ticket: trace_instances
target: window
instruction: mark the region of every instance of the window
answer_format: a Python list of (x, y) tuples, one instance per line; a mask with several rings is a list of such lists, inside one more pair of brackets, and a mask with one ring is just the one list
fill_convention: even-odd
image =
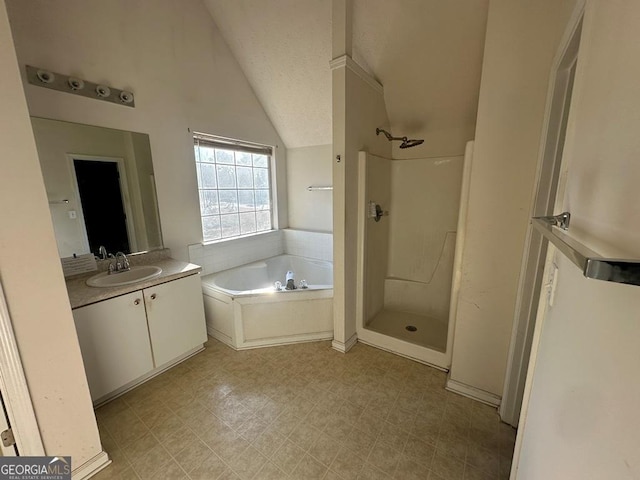
[(230, 238), (272, 230), (271, 171), (271, 161), (272, 151), (271, 147), (235, 141), (203, 134), (194, 134), (194, 144), (203, 236), (204, 242)]

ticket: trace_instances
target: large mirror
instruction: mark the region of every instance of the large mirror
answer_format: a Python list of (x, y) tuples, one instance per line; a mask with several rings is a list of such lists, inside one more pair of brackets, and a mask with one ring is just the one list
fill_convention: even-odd
[(100, 246), (104, 246), (109, 253), (123, 252), (127, 254), (161, 248), (162, 241), (149, 137), (144, 134), (41, 118), (31, 117), (32, 124), (49, 203), (59, 253), (61, 258), (90, 253), (98, 255)]

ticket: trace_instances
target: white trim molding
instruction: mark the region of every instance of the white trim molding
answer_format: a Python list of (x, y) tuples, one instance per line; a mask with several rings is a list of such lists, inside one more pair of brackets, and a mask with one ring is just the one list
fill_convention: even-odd
[(501, 402), (501, 397), (477, 388), (451, 379), (449, 372), (445, 389), (488, 405), (498, 407)]
[(41, 437), (21, 360), (15, 339), (7, 305), (1, 283), (0, 286), (0, 388), (20, 456), (41, 456), (45, 454)]
[(381, 84), (349, 56), (345, 54), (330, 61), (330, 68), (333, 70), (344, 67), (349, 69), (381, 95), (383, 95), (384, 91), (383, 85)]
[(335, 339), (332, 342), (332, 348), (342, 353), (347, 353), (356, 343), (358, 339), (357, 334), (358, 333), (354, 333), (345, 343), (341, 342)]
[(98, 454), (77, 468), (72, 471), (72, 480), (82, 480), (90, 478), (105, 468), (112, 463), (106, 452), (103, 451)]

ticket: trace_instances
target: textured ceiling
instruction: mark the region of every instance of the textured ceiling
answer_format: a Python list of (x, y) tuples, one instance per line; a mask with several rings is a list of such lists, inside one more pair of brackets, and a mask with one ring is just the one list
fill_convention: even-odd
[[(421, 156), (461, 154), (464, 150), (464, 142), (472, 138), (474, 132), (488, 4), (488, 0), (353, 0), (353, 58), (384, 85), (386, 106), (393, 134), (426, 138), (424, 146), (404, 151), (394, 150), (394, 156), (402, 157), (405, 152)], [(203, 0), (274, 125), (288, 148), (331, 143), (331, 0)]]
[(329, 65), (331, 58), (331, 0), (204, 0), (205, 4), (240, 65), (273, 124), (288, 148), (332, 143), (331, 116), (331, 72)]

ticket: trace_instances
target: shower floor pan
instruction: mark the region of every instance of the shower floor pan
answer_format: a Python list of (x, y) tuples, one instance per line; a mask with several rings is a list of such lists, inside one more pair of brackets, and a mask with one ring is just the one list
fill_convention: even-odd
[(365, 328), (369, 330), (444, 353), (446, 349), (448, 324), (444, 322), (425, 316), (404, 312), (383, 309), (369, 322)]

